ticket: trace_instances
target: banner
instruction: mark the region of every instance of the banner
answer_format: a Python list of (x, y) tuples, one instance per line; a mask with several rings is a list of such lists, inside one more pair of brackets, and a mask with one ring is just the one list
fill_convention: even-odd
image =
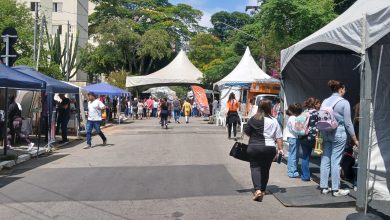
[(198, 107), (198, 108), (202, 113), (206, 115), (210, 115), (210, 110), (208, 101), (205, 90), (202, 87), (198, 86), (192, 86), (191, 85), (194, 96), (194, 98)]

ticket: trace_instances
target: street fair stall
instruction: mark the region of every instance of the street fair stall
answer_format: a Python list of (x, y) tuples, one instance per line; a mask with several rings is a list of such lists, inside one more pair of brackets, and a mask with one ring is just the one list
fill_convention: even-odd
[(270, 76), (265, 73), (257, 64), (251, 54), (249, 47), (247, 47), (245, 53), (242, 58), (240, 62), (231, 73), (230, 73), (224, 78), (218, 82), (214, 84), (214, 90), (219, 90), (221, 94), (220, 98), (221, 107), (220, 112), (226, 112), (226, 104), (230, 93), (234, 93), (236, 97), (240, 101), (242, 106), (241, 110), (244, 115), (247, 115), (249, 107), (249, 102), (251, 98), (255, 97), (260, 94), (271, 94), (278, 95), (280, 90), (280, 85), (279, 80), (274, 79)]
[(137, 76), (127, 77), (126, 83), (126, 87), (149, 86), (156, 86), (191, 85), (200, 85), (203, 75), (191, 62), (184, 51), (180, 51), (180, 53), (176, 57), (170, 64), (158, 71), (154, 73), (144, 76)]
[[(42, 92), (40, 97), (41, 97), (43, 115), (47, 115), (48, 120), (44, 122), (41, 121), (44, 120), (44, 117), (40, 117), (40, 124), (43, 123), (48, 124), (48, 143), (47, 147), (49, 148), (51, 147), (51, 143), (55, 142), (56, 119), (57, 111), (54, 104), (54, 98), (55, 94), (75, 94), (77, 98), (75, 99), (77, 100), (79, 95), (79, 91), (78, 87), (71, 85), (61, 81), (55, 79), (41, 73), (30, 67), (26, 66), (18, 66), (11, 68), (20, 72), (40, 80), (46, 82), (46, 88), (45, 92)], [(79, 112), (75, 111), (73, 116), (79, 118)], [(79, 103), (76, 102), (75, 110), (77, 109), (78, 109)]]
[(0, 88), (4, 88), (1, 100), (3, 100), (1, 107), (0, 114), (0, 120), (2, 136), (3, 140), (4, 152), (5, 156), (7, 153), (7, 145), (8, 147), (7, 138), (8, 133), (7, 130), (7, 125), (10, 119), (8, 117), (8, 105), (9, 89), (16, 90), (36, 90), (40, 91), (46, 89), (46, 83), (43, 81), (24, 74), (12, 69), (8, 67), (3, 64), (0, 64)]
[(176, 97), (176, 92), (169, 88), (169, 87), (164, 86), (162, 87), (157, 87), (151, 88), (143, 92), (145, 94), (149, 94), (153, 97), (158, 98), (156, 99), (161, 99), (166, 97), (171, 100)]
[[(314, 96), (322, 99), (327, 97), (330, 92), (327, 86), (327, 81), (332, 79), (344, 82), (348, 90), (345, 98), (349, 100), (352, 105), (357, 104), (360, 100), (359, 137), (360, 147), (359, 152), (358, 187), (357, 206), (360, 210), (366, 208), (368, 191), (372, 192), (375, 199), (390, 200), (390, 126), (390, 73), (390, 21), (390, 0), (359, 0), (341, 15), (324, 27), (296, 44), (282, 51), (281, 56), (281, 65), (283, 81), (288, 103), (301, 102), (308, 97)], [(369, 180), (369, 184), (365, 182)]]
[[(118, 117), (118, 122), (120, 125), (121, 117), (121, 102), (120, 100), (122, 96), (128, 97), (128, 99), (131, 95), (131, 93), (127, 91), (111, 85), (107, 83), (99, 83), (97, 84), (93, 84), (83, 87), (83, 89), (87, 91), (95, 94), (101, 96), (117, 97), (119, 100), (118, 99), (118, 104), (117, 106), (113, 106), (113, 108), (117, 108), (118, 112), (119, 112)], [(103, 116), (107, 117), (107, 112), (102, 112)]]

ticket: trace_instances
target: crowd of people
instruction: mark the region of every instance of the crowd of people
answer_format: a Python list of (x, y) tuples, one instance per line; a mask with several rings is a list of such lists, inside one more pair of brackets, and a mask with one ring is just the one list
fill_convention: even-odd
[[(264, 197), (269, 177), (269, 173), (272, 162), (277, 158), (278, 155), (284, 156), (283, 145), (283, 137), (287, 138), (287, 142), (289, 146), (288, 152), (287, 171), (288, 178), (299, 178), (303, 181), (311, 181), (311, 175), (309, 165), (313, 149), (317, 147), (319, 138), (323, 140), (320, 170), (320, 189), (322, 194), (332, 193), (334, 197), (345, 196), (350, 193), (349, 189), (342, 189), (340, 184), (341, 174), (341, 160), (350, 147), (359, 145), (358, 139), (355, 131), (357, 127), (358, 120), (352, 120), (350, 102), (344, 98), (346, 91), (346, 87), (343, 83), (333, 80), (329, 80), (328, 85), (332, 93), (329, 97), (321, 102), (319, 99), (312, 97), (308, 98), (304, 103), (294, 103), (290, 104), (286, 112), (289, 116), (283, 133), (280, 124), (273, 114), (272, 111), (274, 104), (269, 100), (265, 99), (255, 106), (256, 112), (252, 108), (250, 112), (252, 116), (244, 127), (244, 132), (249, 138), (247, 152), (250, 162), (250, 167), (253, 185), (254, 187), (253, 200), (260, 201)], [(236, 137), (236, 127), (239, 122), (237, 110), (238, 111), (240, 104), (235, 98), (232, 92), (226, 106), (228, 110), (227, 117), (228, 137), (231, 138), (231, 130)], [(299, 149), (302, 150), (300, 171), (298, 168), (298, 162)], [(329, 176), (331, 179), (329, 186)]]
[(139, 120), (155, 118), (161, 118), (160, 123), (163, 128), (167, 128), (173, 117), (174, 123), (180, 124), (180, 117), (185, 117), (185, 123), (189, 123), (190, 116), (196, 117), (200, 116), (199, 111), (196, 105), (196, 102), (189, 99), (184, 99), (172, 98), (173, 99), (164, 98), (158, 99), (151, 96), (147, 99), (143, 99), (135, 98), (132, 100), (128, 100), (125, 104), (125, 113), (126, 117), (132, 118), (134, 120)]

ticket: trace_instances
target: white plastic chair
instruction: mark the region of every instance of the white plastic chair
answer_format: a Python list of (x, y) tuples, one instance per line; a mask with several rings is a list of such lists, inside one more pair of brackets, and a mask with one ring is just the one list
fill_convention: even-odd
[(243, 113), (239, 112), (240, 122), (241, 122), (240, 125), (240, 130), (242, 134), (243, 132), (244, 127), (247, 123), (245, 120), (245, 119), (242, 114)]
[(217, 117), (217, 126), (221, 125), (222, 126), (226, 126), (226, 118), (224, 113), (219, 111)]

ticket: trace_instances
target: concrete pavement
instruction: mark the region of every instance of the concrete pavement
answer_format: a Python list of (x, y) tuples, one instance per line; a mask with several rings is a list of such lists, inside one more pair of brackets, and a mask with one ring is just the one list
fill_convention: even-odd
[[(48, 157), (30, 161), (15, 168), (7, 173), (2, 172), (0, 179), (0, 219), (129, 219), (273, 219), (318, 219), (345, 219), (347, 215), (354, 212), (354, 207), (341, 208), (285, 208), (273, 195), (267, 195), (262, 203), (253, 202), (249, 191), (252, 186), (248, 164), (229, 157), (228, 153), (233, 143), (227, 139), (224, 129), (193, 118), (191, 124), (172, 124), (169, 130), (161, 130), (156, 119), (139, 121), (105, 129), (109, 145), (101, 147), (101, 141), (98, 136), (93, 137), (93, 149), (84, 149), (85, 143), (73, 147), (60, 150)], [(287, 179), (285, 165), (273, 164), (269, 185), (279, 187), (308, 186), (317, 184), (312, 182), (304, 183), (297, 179)]]

